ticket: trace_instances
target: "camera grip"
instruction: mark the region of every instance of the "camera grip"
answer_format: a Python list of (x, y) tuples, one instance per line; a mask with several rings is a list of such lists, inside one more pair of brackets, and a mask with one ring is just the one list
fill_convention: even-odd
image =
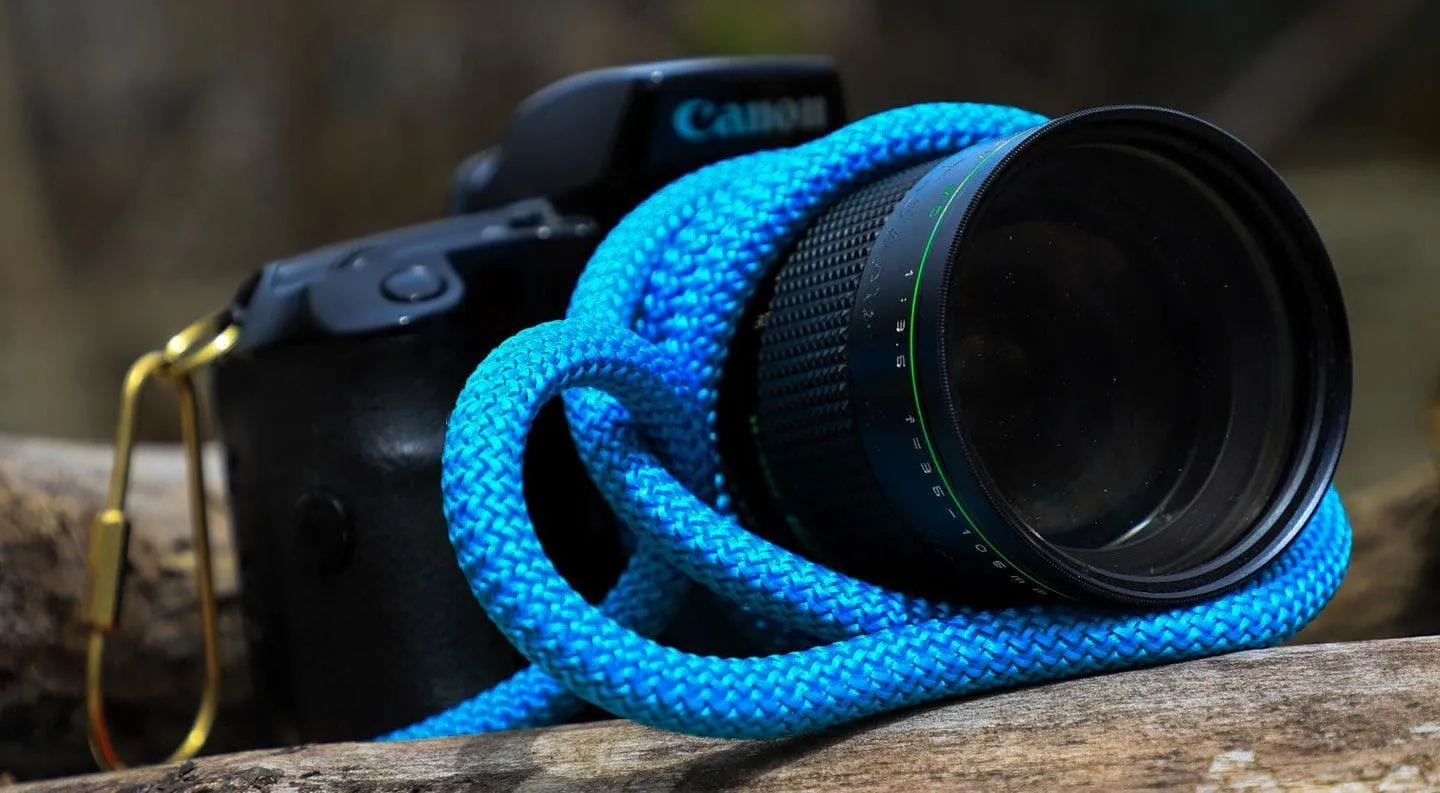
[[(515, 673), (524, 662), (492, 625), (472, 596), (454, 557), (441, 507), (440, 472), (446, 422), (462, 384), (489, 347), (477, 338), (436, 339), (435, 334), (416, 332), (289, 345), (231, 359), (216, 369), (216, 400), (239, 554), (250, 655), (259, 696), (271, 708), (288, 737), (309, 741), (367, 739), (451, 706)], [(536, 422), (544, 447), (536, 449), (526, 470), (538, 524), (566, 536), (548, 544), (561, 570), (593, 597), (610, 586), (624, 561), (616, 533), (583, 473), (558, 409)]]

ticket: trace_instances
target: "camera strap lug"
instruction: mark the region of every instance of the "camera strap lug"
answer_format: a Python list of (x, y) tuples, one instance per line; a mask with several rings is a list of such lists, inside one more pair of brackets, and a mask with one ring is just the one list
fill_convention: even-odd
[(105, 638), (118, 626), (130, 527), (125, 507), (141, 397), (147, 383), (158, 379), (174, 388), (179, 398), (179, 419), (187, 472), (186, 479), (196, 561), (196, 575), (203, 636), (204, 672), (200, 704), (189, 732), (165, 762), (179, 762), (193, 757), (207, 741), (218, 709), (220, 688), (219, 643), (202, 454), (203, 429), (194, 374), (228, 354), (239, 338), (239, 329), (225, 310), (200, 319), (171, 338), (160, 351), (149, 352), (135, 361), (124, 380), (115, 444), (115, 455), (106, 503), (92, 523), (87, 556), (85, 585), (80, 615), (88, 634), (85, 682), (85, 698), (88, 736), (92, 753), (99, 766), (110, 771), (126, 768), (114, 747), (104, 713), (103, 684), (103, 657)]

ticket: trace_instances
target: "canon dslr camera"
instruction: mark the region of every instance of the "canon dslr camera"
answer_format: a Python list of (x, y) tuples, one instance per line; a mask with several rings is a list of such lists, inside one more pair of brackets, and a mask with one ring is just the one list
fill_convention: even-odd
[[(834, 569), (882, 586), (975, 606), (1073, 602), (1108, 608), (1172, 608), (1212, 597), (1249, 581), (1290, 545), (1327, 493), (1343, 439), (1350, 401), (1349, 340), (1338, 283), (1316, 229), (1277, 173), (1235, 138), (1203, 121), (1168, 109), (1129, 106), (1086, 109), (888, 173), (827, 203), (769, 264), (731, 339), (717, 393), (715, 429), (728, 497), (744, 526)], [(765, 59), (658, 64), (586, 74), (540, 92), (517, 111), (502, 147), (462, 166), (452, 200), (455, 218), (336, 245), (263, 268), (230, 309), (241, 330), (237, 349), (217, 367), (216, 391), (260, 686), (309, 740), (368, 737), (410, 724), (499, 682), (521, 664), (472, 598), (448, 541), (440, 501), (440, 461), (446, 420), (466, 378), (490, 350), (516, 331), (563, 315), (575, 279), (603, 233), (654, 190), (707, 162), (758, 149), (796, 145), (842, 124), (839, 83), (823, 61)], [(523, 485), (542, 542), (560, 570), (585, 596), (599, 599), (626, 558), (623, 539), (578, 461), (559, 408), (552, 404), (530, 436)], [(693, 652), (742, 653), (744, 634), (698, 596), (664, 639)]]

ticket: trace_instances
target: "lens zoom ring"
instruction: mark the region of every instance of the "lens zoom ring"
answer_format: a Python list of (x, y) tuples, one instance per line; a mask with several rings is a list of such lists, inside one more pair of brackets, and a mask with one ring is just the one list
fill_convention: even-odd
[(758, 444), (774, 479), (771, 483), (790, 515), (804, 525), (824, 525), (830, 533), (851, 525), (858, 529), (895, 522), (870, 468), (851, 409), (849, 371), (850, 319), (864, 266), (884, 224), (908, 190), (931, 166), (927, 164), (889, 177), (856, 192), (829, 209), (803, 234), (777, 272), (774, 291), (760, 336), (757, 397)]

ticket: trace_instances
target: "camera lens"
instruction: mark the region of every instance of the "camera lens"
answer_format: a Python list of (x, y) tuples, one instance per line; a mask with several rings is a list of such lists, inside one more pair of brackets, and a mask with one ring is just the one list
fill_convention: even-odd
[(1225, 132), (1187, 115), (1157, 108), (1121, 107), (1079, 112), (1005, 140), (991, 141), (873, 183), (832, 204), (786, 254), (752, 306), (753, 329), (738, 338), (726, 376), (746, 394), (720, 406), (735, 413), (757, 473), (731, 472), (749, 513), (786, 524), (796, 541), (826, 563), (881, 583), (928, 594), (1009, 600), (1023, 594), (1130, 603), (1175, 603), (1209, 597), (1248, 578), (1285, 548), (1313, 512), (1333, 473), (1349, 412), (1349, 343), (1338, 285), (1319, 237), (1290, 191), (1262, 160)]

